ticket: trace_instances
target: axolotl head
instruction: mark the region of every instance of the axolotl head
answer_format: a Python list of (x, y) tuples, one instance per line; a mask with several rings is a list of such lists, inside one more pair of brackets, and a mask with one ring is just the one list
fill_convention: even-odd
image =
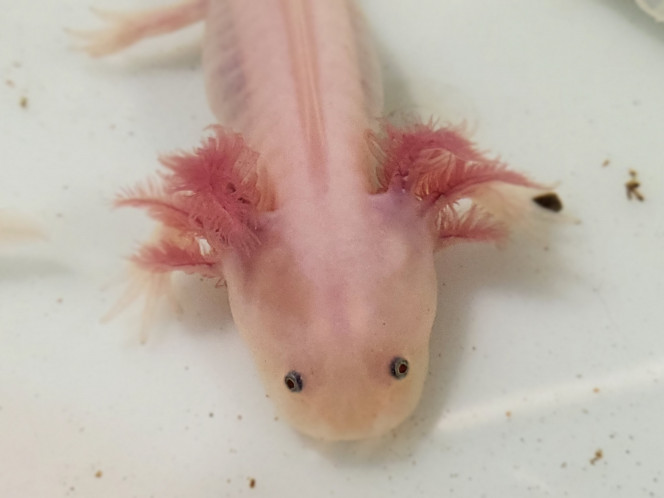
[(269, 396), (277, 405), (279, 412), (298, 430), (313, 437), (326, 440), (350, 440), (378, 436), (394, 428), (412, 413), (419, 400), (428, 369), (429, 341), (436, 305), (436, 280), (431, 237), (422, 220), (403, 215), (383, 220), (387, 215), (379, 209), (376, 217), (360, 227), (335, 230), (334, 241), (319, 232), (312, 236), (291, 233), (285, 238), (279, 229), (264, 240), (258, 254), (242, 267), (241, 277), (228, 279), (231, 306), (236, 323), (252, 351)]

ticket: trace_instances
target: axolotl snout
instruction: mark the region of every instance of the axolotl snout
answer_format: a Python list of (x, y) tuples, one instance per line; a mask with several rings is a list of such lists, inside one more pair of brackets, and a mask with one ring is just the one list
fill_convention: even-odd
[(250, 348), (269, 395), (292, 424), (303, 433), (327, 440), (356, 439), (384, 434), (410, 415), (419, 401), (428, 370), (429, 340), (437, 302), (434, 251), (459, 241), (496, 241), (505, 238), (511, 225), (541, 209), (533, 199), (546, 190), (479, 152), (460, 130), (416, 121), (399, 128), (380, 118), (382, 97), (378, 66), (364, 30), (362, 17), (349, 0), (191, 0), (175, 6), (132, 14), (100, 13), (111, 23), (105, 31), (78, 34), (88, 38), (87, 50), (95, 56), (114, 52), (146, 36), (168, 32), (198, 20), (207, 21), (203, 57), (209, 101), (215, 115), (229, 129), (216, 125), (195, 151), (162, 157), (164, 168), (160, 180), (124, 193), (116, 203), (144, 208), (161, 224), (154, 238), (131, 259), (136, 269), (151, 278), (161, 278), (176, 270), (225, 280), (235, 323)]

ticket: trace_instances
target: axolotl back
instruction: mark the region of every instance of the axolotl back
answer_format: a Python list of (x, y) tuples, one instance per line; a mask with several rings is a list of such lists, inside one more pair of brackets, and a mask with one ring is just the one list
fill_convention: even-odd
[(417, 406), (428, 370), (429, 340), (437, 302), (434, 251), (459, 241), (497, 241), (506, 237), (510, 225), (540, 209), (539, 204), (554, 210), (560, 207), (554, 194), (479, 153), (458, 129), (417, 122), (399, 128), (380, 118), (382, 96), (376, 61), (364, 30), (362, 18), (350, 1), (342, 0), (190, 0), (182, 5), (131, 14), (103, 14), (111, 23), (105, 31), (79, 34), (88, 38), (87, 50), (94, 56), (114, 52), (146, 36), (168, 32), (198, 20), (207, 21), (203, 57), (209, 99), (215, 116), (229, 128), (215, 125), (197, 149), (161, 158), (166, 169), (158, 185), (150, 183), (121, 195), (116, 204), (143, 207), (161, 224), (156, 234), (132, 259), (133, 266), (149, 278), (161, 279), (175, 270), (226, 280), (233, 318), (252, 352), (268, 393), (295, 428), (313, 437), (330, 440), (355, 439), (382, 435), (406, 419)]

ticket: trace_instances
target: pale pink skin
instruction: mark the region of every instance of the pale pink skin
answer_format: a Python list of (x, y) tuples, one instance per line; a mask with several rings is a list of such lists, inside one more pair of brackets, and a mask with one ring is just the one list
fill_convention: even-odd
[[(495, 161), (483, 157), (459, 131), (417, 122), (401, 129), (379, 120), (382, 97), (376, 62), (362, 29), (363, 20), (349, 0), (191, 0), (177, 6), (134, 14), (100, 14), (113, 24), (105, 31), (79, 34), (88, 38), (87, 50), (94, 55), (109, 54), (146, 36), (168, 32), (198, 20), (206, 20), (204, 62), (209, 100), (217, 119), (243, 136), (216, 125), (197, 150), (161, 159), (167, 169), (160, 186), (150, 185), (127, 192), (117, 204), (144, 207), (162, 224), (155, 241), (145, 245), (133, 260), (138, 267), (157, 274), (180, 270), (226, 280), (234, 321), (252, 351), (268, 393), (281, 412), (300, 432), (326, 440), (357, 439), (385, 434), (411, 414), (418, 402), (428, 370), (428, 346), (437, 301), (434, 250), (460, 240), (498, 240), (506, 235), (509, 223), (536, 208), (530, 199), (542, 189)], [(301, 392), (290, 392), (284, 382), (286, 373), (297, 370), (304, 384)], [(397, 380), (389, 367), (396, 356), (409, 360), (409, 372)], [(472, 200), (472, 207), (459, 208), (460, 199)]]

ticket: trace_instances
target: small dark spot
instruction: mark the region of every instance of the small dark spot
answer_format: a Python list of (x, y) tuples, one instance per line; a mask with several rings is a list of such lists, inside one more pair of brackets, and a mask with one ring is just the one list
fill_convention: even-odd
[(508, 410), (508, 411), (505, 412), (506, 417), (509, 418), (512, 416), (512, 412)]
[(9, 79), (6, 80), (6, 85), (12, 88), (16, 85), (15, 84), (13, 80)]
[(594, 456), (591, 460), (590, 458), (590, 463), (593, 465), (603, 458), (603, 452), (601, 449), (597, 449), (595, 452)]
[(632, 200), (633, 197), (642, 202), (646, 199), (639, 191), (640, 183), (637, 177), (637, 171), (630, 169), (629, 171), (630, 179), (625, 184), (628, 201), (629, 200)]
[(26, 109), (28, 106), (29, 102), (27, 97), (23, 96), (20, 100), (19, 103), (22, 108)]
[(95, 477), (97, 478), (101, 478), (103, 476), (103, 472), (100, 470), (99, 470), (95, 473)]
[(252, 478), (249, 478), (249, 488), (251, 489), (255, 488), (256, 484), (256, 479)]
[(610, 164), (610, 160), (608, 158), (606, 159), (602, 162), (602, 167), (606, 167)]
[(63, 298), (58, 298), (57, 300), (56, 298), (56, 303), (58, 304), (62, 304), (63, 302)]
[(593, 391), (594, 393), (598, 393), (600, 392), (600, 388), (599, 387), (595, 387), (594, 389), (593, 387)]
[(557, 194), (553, 192), (549, 192), (540, 195), (533, 198), (533, 201), (541, 207), (548, 210), (555, 212), (559, 212), (563, 209), (563, 204)]
[(209, 418), (213, 418), (214, 416), (214, 412), (210, 412), (209, 414)]
[(243, 419), (242, 415), (240, 414), (237, 415), (237, 420), (240, 421)]

